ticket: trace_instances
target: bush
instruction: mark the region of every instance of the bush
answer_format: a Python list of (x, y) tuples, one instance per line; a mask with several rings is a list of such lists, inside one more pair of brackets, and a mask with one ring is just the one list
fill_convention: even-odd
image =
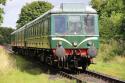
[(110, 61), (108, 60), (112, 60), (112, 58), (114, 58), (116, 56), (125, 56), (125, 49), (124, 51), (125, 47), (125, 44), (119, 42), (113, 39), (109, 40), (111, 41), (106, 42), (106, 40), (101, 40), (104, 42), (101, 42), (98, 54), (97, 58), (98, 56), (99, 58), (99, 59), (105, 62)]

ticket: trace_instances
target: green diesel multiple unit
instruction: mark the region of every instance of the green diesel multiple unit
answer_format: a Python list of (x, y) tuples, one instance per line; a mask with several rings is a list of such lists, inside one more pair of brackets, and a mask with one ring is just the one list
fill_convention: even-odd
[(16, 52), (20, 53), (20, 54), (37, 56), (40, 60), (50, 64), (56, 64), (60, 67), (64, 67), (73, 68), (81, 66), (82, 66), (84, 70), (88, 65), (92, 63), (92, 59), (96, 56), (98, 47), (99, 47), (99, 40), (98, 21), (98, 16), (96, 11), (92, 8), (88, 6), (85, 7), (83, 4), (68, 4), (64, 3), (66, 4), (62, 4), (60, 8), (54, 8), (50, 10), (36, 19), (25, 25), (19, 29), (15, 31), (11, 34), (11, 36), (12, 42), (11, 40), (12, 49)]

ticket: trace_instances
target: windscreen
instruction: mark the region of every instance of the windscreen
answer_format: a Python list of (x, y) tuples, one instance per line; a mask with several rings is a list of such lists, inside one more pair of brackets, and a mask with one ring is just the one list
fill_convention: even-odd
[(69, 35), (70, 34), (81, 34), (82, 29), (82, 25), (81, 21), (82, 23), (80, 16), (69, 16), (68, 23), (69, 21), (68, 26)]
[(96, 23), (95, 16), (96, 15), (89, 15), (85, 14), (87, 15), (58, 15), (54, 16), (54, 26), (55, 30), (54, 32), (59, 34), (72, 35), (78, 35), (76, 34), (81, 35), (94, 35), (98, 34), (98, 33), (96, 29), (97, 29), (99, 28), (95, 26), (99, 23)]
[(95, 29), (95, 18), (94, 20), (95, 16), (93, 15), (84, 15), (84, 22), (83, 26), (84, 24), (84, 29), (86, 34), (92, 35), (96, 34)]
[(65, 33), (67, 30), (66, 31), (67, 27), (66, 16), (56, 16), (54, 17), (55, 21), (54, 24), (55, 22), (55, 33)]

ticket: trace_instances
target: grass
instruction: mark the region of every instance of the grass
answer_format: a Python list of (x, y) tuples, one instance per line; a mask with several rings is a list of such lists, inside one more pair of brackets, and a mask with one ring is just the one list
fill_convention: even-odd
[(11, 53), (11, 55), (7, 53), (4, 49), (0, 47), (0, 54), (1, 52), (0, 57), (0, 83), (73, 83), (73, 82), (75, 83), (75, 81), (68, 80), (68, 79), (57, 77), (53, 79), (50, 78), (50, 74), (47, 73), (43, 71), (40, 67), (36, 66), (31, 62), (26, 60), (23, 58), (19, 56), (13, 55)]
[[(117, 62), (116, 60), (116, 63), (114, 59), (113, 61), (109, 62), (105, 62), (107, 63), (103, 62), (100, 61), (99, 63), (98, 61), (96, 65), (92, 65), (88, 68), (92, 70), (93, 70), (104, 73), (105, 74), (113, 76), (121, 79), (125, 80), (125, 62), (124, 64), (125, 61), (121, 63)], [(122, 58), (118, 57), (116, 57), (120, 59)], [(124, 58), (124, 60), (125, 60), (125, 59)]]
[(102, 73), (107, 74), (111, 76), (119, 78), (123, 80), (125, 80), (125, 57), (124, 57), (125, 55), (120, 55), (120, 53), (118, 53), (118, 49), (119, 51), (120, 45), (116, 42), (114, 41), (108, 44), (104, 43), (100, 45), (100, 47), (99, 52), (97, 56), (94, 60), (96, 64), (94, 65), (90, 65), (89, 68), (91, 70), (97, 71)]
[(6, 51), (5, 51), (3, 47), (0, 46), (0, 74), (4, 74), (10, 72), (8, 71), (12, 70), (15, 65), (14, 63), (15, 63), (14, 59), (10, 57)]

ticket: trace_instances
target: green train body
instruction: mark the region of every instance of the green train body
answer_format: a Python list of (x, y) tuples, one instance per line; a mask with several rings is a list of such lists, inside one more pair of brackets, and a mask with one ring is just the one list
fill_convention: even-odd
[[(84, 68), (85, 68), (92, 62), (92, 58), (94, 58), (95, 57), (97, 53), (97, 49), (99, 48), (99, 40), (98, 21), (98, 16), (95, 10), (91, 8), (87, 10), (87, 6), (86, 8), (81, 4), (77, 4), (78, 8), (74, 8), (77, 6), (75, 6), (76, 4), (64, 4), (60, 7), (62, 8), (56, 9), (58, 10), (52, 9), (50, 10), (41, 16), (29, 23), (25, 25), (19, 29), (15, 31), (11, 34), (11, 43), (13, 50), (22, 54), (23, 53), (32, 51), (29, 49), (32, 49), (35, 53), (36, 55), (34, 56), (39, 56), (40, 58), (44, 56), (45, 59), (45, 56), (49, 57), (51, 61), (47, 61), (50, 62), (60, 64), (60, 60), (64, 67), (66, 66), (63, 64), (68, 64), (70, 65), (72, 64), (70, 58), (78, 57), (81, 60), (77, 61), (80, 64), (76, 66), (78, 67), (81, 66)], [(54, 62), (56, 58), (57, 62)], [(67, 10), (67, 6), (69, 7)], [(71, 5), (72, 7), (68, 6)], [(45, 53), (44, 54), (44, 55), (41, 54)], [(71, 8), (73, 7), (74, 9)]]

